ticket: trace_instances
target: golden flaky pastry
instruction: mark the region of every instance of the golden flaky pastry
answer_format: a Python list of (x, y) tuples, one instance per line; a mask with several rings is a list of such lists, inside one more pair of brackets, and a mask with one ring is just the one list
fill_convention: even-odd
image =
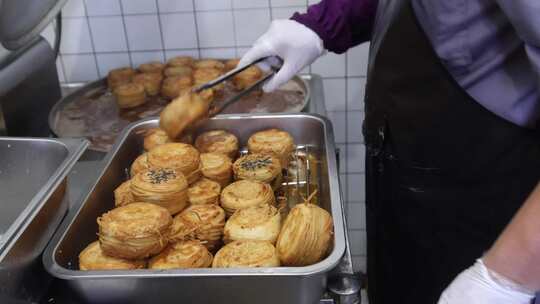
[(215, 69), (221, 71), (223, 71), (225, 67), (224, 63), (218, 60), (212, 59), (202, 59), (204, 60), (199, 60), (194, 63), (193, 65), (195, 69)]
[[(196, 69), (193, 73), (193, 77), (195, 86), (199, 86), (217, 78), (222, 74), (222, 71), (218, 69), (212, 68), (202, 68), (200, 69)], [(220, 93), (222, 92), (224, 88), (224, 84), (222, 83), (211, 87), (217, 92), (215, 93)]]
[(145, 91), (148, 96), (154, 96), (159, 94), (163, 77), (160, 73), (142, 73), (135, 75), (133, 78), (133, 83), (137, 83), (143, 85)]
[(236, 90), (244, 90), (250, 87), (256, 83), (256, 82), (262, 78), (263, 74), (262, 70), (256, 65), (252, 65), (243, 71), (239, 73), (233, 77), (233, 84)]
[(158, 61), (151, 61), (153, 62), (144, 63), (140, 65), (139, 64), (138, 70), (143, 73), (157, 73), (162, 74), (163, 70), (164, 70), (165, 66), (164, 64)]
[(147, 157), (147, 153), (143, 153), (135, 159), (131, 166), (130, 171), (130, 176), (132, 177), (139, 173), (148, 169), (149, 169), (148, 159)]
[(148, 164), (150, 168), (168, 168), (178, 170), (186, 177), (188, 184), (192, 184), (201, 177), (200, 166), (200, 156), (198, 151), (191, 145), (182, 143), (167, 143), (156, 147), (147, 153)]
[(232, 165), (231, 161), (228, 156), (220, 153), (203, 153), (200, 155), (201, 163), (201, 169), (202, 175), (209, 179), (219, 183), (223, 187), (227, 186), (231, 182), (232, 178)]
[(211, 204), (206, 204), (204, 205), (192, 205), (174, 218), (173, 223), (171, 227), (169, 236), (171, 241), (197, 240), (202, 241), (205, 246), (213, 253), (220, 246), (223, 233), (223, 228), (225, 224), (225, 213), (223, 209), (217, 205)]
[(332, 243), (333, 227), (333, 223), (331, 215), (325, 210), (313, 204), (305, 203), (297, 205), (291, 209), (284, 223), (276, 244), (278, 254), (283, 265), (292, 266), (304, 266), (313, 264), (322, 260), (328, 253)]
[(200, 120), (208, 116), (209, 107), (211, 100), (204, 98), (199, 94), (189, 92), (175, 99), (164, 108), (160, 115), (160, 127), (172, 138), (176, 138), (180, 136), (185, 129)]
[(181, 211), (187, 207), (187, 201), (188, 197), (187, 192), (188, 186), (187, 181), (183, 174), (179, 171), (172, 169), (156, 168), (143, 171), (133, 177), (130, 186), (131, 192), (135, 201), (151, 203), (165, 208), (173, 215)]
[(249, 180), (241, 180), (233, 183), (224, 188), (221, 194), (220, 199), (221, 206), (223, 207), (229, 217), (237, 210), (244, 209), (253, 206), (264, 204), (269, 204), (273, 205), (275, 201), (274, 193), (270, 185), (262, 182)]
[(99, 241), (95, 241), (88, 245), (79, 255), (79, 270), (124, 270), (141, 269), (146, 267), (146, 262), (143, 260), (131, 260), (120, 258), (113, 257), (105, 255), (100, 246)]
[(129, 67), (125, 67), (121, 68), (115, 69), (109, 71), (107, 79), (108, 86), (111, 90), (115, 89), (118, 85), (126, 84), (131, 82), (132, 78), (136, 73), (137, 72), (133, 69)]
[(191, 205), (210, 204), (219, 204), (219, 197), (221, 190), (220, 184), (216, 182), (206, 178), (202, 178), (194, 183), (188, 190), (188, 201)]
[(147, 152), (148, 151), (160, 145), (171, 142), (173, 141), (170, 139), (165, 131), (159, 128), (153, 128), (148, 130), (147, 130), (144, 135), (144, 148)]
[(170, 59), (167, 63), (168, 66), (192, 66), (194, 62), (194, 60), (192, 57), (188, 56), (178, 56)]
[(158, 255), (150, 259), (148, 267), (150, 269), (165, 269), (188, 268), (203, 268), (210, 267), (212, 263), (213, 257), (206, 247), (196, 240), (189, 241), (184, 241), (171, 244), (163, 251)]
[(192, 68), (188, 66), (173, 66), (166, 68), (164, 71), (164, 75), (167, 77), (184, 76), (191, 77), (193, 72)]
[(281, 185), (282, 179), (282, 170), (280, 160), (275, 156), (271, 154), (261, 154), (255, 153), (246, 155), (236, 160), (233, 166), (234, 176), (236, 180), (254, 180), (264, 182), (270, 184), (274, 190), (278, 189)]
[(230, 59), (225, 62), (225, 71), (227, 72), (236, 68), (236, 67), (240, 61), (240, 59), (236, 58), (234, 59)]
[(276, 242), (281, 228), (281, 215), (275, 207), (267, 204), (254, 206), (236, 211), (227, 221), (224, 230), (224, 240), (226, 243), (237, 240), (251, 240), (268, 241), (273, 244)]
[(115, 206), (117, 207), (126, 205), (134, 202), (134, 200), (133, 196), (131, 192), (131, 181), (129, 180), (124, 182), (114, 190)]
[(228, 156), (232, 159), (234, 159), (238, 153), (239, 143), (238, 138), (233, 134), (227, 131), (223, 130), (213, 130), (202, 133), (198, 136), (195, 141), (195, 147), (202, 153), (215, 152), (224, 154)]
[(162, 84), (161, 91), (161, 95), (166, 98), (172, 99), (184, 94), (190, 90), (193, 84), (193, 79), (189, 76), (174, 76), (172, 77), (168, 77), (164, 79)]
[(145, 89), (144, 85), (137, 83), (128, 83), (116, 86), (113, 92), (115, 97), (116, 102), (119, 108), (126, 109), (136, 107), (145, 103), (146, 101), (146, 96)]
[(234, 241), (221, 248), (215, 255), (212, 266), (214, 268), (235, 268), (258, 267), (276, 267), (280, 266), (280, 262), (274, 246), (270, 242), (264, 241)]
[(288, 165), (289, 159), (295, 148), (294, 140), (288, 132), (277, 129), (271, 129), (254, 133), (248, 140), (247, 146), (250, 153), (275, 154), (280, 160), (282, 167), (286, 168)]
[(99, 241), (102, 249), (105, 254), (110, 256), (129, 259), (142, 259), (156, 254), (165, 248), (168, 242), (168, 234), (172, 220), (170, 213), (164, 208), (154, 204), (137, 202), (113, 209), (97, 219), (99, 227)]

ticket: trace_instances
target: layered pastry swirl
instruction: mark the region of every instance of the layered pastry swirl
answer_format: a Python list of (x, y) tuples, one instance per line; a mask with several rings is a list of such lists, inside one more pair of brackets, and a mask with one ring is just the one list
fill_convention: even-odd
[(248, 140), (247, 146), (250, 153), (275, 154), (280, 160), (282, 167), (286, 168), (288, 165), (289, 159), (295, 148), (294, 140), (288, 132), (277, 129), (270, 129), (254, 133)]
[(210, 267), (212, 263), (213, 257), (206, 247), (202, 245), (200, 241), (192, 240), (183, 241), (170, 244), (169, 246), (158, 255), (150, 259), (148, 266), (149, 269), (165, 269), (188, 268), (201, 268)]
[(174, 57), (169, 60), (168, 59), (167, 65), (175, 67), (176, 66), (192, 66), (194, 62), (194, 60), (192, 57), (186, 56), (176, 56), (178, 57)]
[(159, 128), (152, 128), (145, 132), (144, 141), (144, 148), (147, 152), (148, 151), (160, 145), (171, 142), (173, 141), (170, 139), (165, 131)]
[(151, 61), (153, 62), (144, 63), (139, 65), (138, 70), (142, 73), (155, 73), (162, 74), (164, 69), (165, 69), (165, 65), (162, 63), (158, 61)]
[(115, 87), (113, 91), (118, 107), (124, 109), (133, 108), (143, 104), (146, 102), (145, 86), (139, 83), (128, 83), (126, 84), (121, 84)]
[(184, 77), (191, 77), (193, 73), (193, 69), (189, 66), (173, 66), (166, 68), (164, 71), (164, 75), (167, 77), (173, 77), (177, 76)]
[(233, 134), (227, 131), (223, 130), (213, 130), (202, 133), (198, 136), (195, 141), (195, 147), (202, 153), (214, 152), (221, 153), (226, 155), (232, 159), (234, 159), (238, 153), (239, 146), (239, 142), (237, 137)]
[(220, 198), (220, 203), (229, 218), (235, 211), (253, 206), (268, 204), (274, 205), (275, 201), (274, 193), (270, 185), (262, 182), (249, 180), (241, 180), (232, 183), (223, 189)]
[(101, 248), (100, 244), (97, 240), (88, 245), (79, 255), (79, 270), (126, 270), (141, 269), (146, 267), (146, 262), (143, 260), (132, 260), (121, 258), (114, 257), (106, 255)]
[(187, 180), (181, 172), (173, 169), (156, 168), (143, 171), (132, 178), (130, 188), (135, 201), (145, 202), (155, 204), (167, 209), (173, 215), (183, 210), (188, 205), (188, 196), (187, 192), (188, 186)]
[(197, 121), (202, 119), (208, 115), (209, 108), (213, 94), (211, 90), (207, 90), (206, 94), (187, 93), (175, 99), (164, 108), (160, 115), (160, 127), (168, 134), (170, 138), (176, 138), (180, 136), (185, 129)]
[(215, 69), (221, 72), (225, 69), (225, 64), (222, 62), (218, 60), (212, 59), (203, 59), (201, 60), (195, 61), (193, 65), (195, 69)]
[(131, 192), (131, 180), (129, 180), (124, 182), (114, 190), (115, 206), (117, 207), (126, 205), (134, 202), (135, 201), (133, 196)]
[(192, 205), (174, 218), (170, 231), (170, 235), (169, 237), (171, 241), (198, 240), (202, 242), (207, 249), (213, 252), (220, 247), (225, 221), (225, 213), (223, 209), (217, 205), (211, 204), (205, 204), (203, 205)]
[(327, 211), (313, 204), (307, 203), (301, 203), (292, 208), (287, 217), (277, 240), (276, 247), (281, 261), (283, 265), (292, 266), (304, 266), (313, 264), (322, 260), (328, 253), (332, 243), (333, 227), (332, 217)]
[(112, 90), (113, 90), (118, 86), (124, 84), (130, 83), (133, 77), (136, 73), (137, 72), (133, 69), (129, 67), (124, 67), (122, 68), (114, 69), (109, 72), (108, 75), (107, 79), (108, 87)]
[(99, 227), (99, 240), (101, 248), (106, 255), (119, 258), (132, 259), (142, 259), (156, 254), (162, 251), (166, 246), (168, 242), (168, 233), (173, 219), (167, 209), (154, 204), (137, 202), (113, 209), (97, 219)]
[(142, 74), (138, 74), (133, 77), (133, 83), (135, 83), (143, 85), (145, 91), (148, 96), (154, 96), (159, 94), (163, 77), (160, 73), (140, 73)]
[(219, 197), (221, 190), (220, 184), (216, 182), (206, 178), (202, 178), (194, 183), (188, 190), (188, 200), (191, 205), (212, 204), (219, 204)]
[(232, 164), (230, 159), (226, 155), (219, 153), (203, 153), (200, 155), (201, 163), (201, 169), (202, 175), (209, 179), (219, 183), (223, 187), (227, 186), (231, 182), (232, 176)]
[(148, 169), (149, 169), (149, 167), (147, 153), (143, 153), (136, 158), (132, 164), (130, 170), (130, 176), (133, 177), (139, 173)]
[(226, 243), (237, 240), (251, 240), (268, 241), (273, 244), (276, 242), (281, 228), (281, 215), (275, 207), (267, 204), (254, 206), (239, 210), (230, 217), (226, 223), (224, 230), (224, 240)]
[(233, 241), (220, 249), (216, 254), (211, 267), (218, 268), (231, 268), (254, 267), (277, 267), (281, 265), (275, 248), (270, 242), (264, 241)]
[(246, 155), (236, 160), (233, 166), (234, 175), (236, 180), (254, 180), (264, 182), (270, 184), (274, 190), (278, 189), (281, 185), (282, 177), (282, 170), (280, 160), (272, 154), (260, 154), (256, 153)]
[(182, 143), (165, 143), (167, 144), (160, 145), (147, 152), (147, 160), (150, 168), (170, 168), (181, 172), (186, 178), (188, 183), (192, 184), (199, 179), (201, 175), (200, 168), (200, 156), (198, 151), (191, 145)]
[(173, 77), (168, 77), (164, 79), (162, 84), (161, 91), (161, 95), (166, 98), (172, 99), (184, 94), (190, 90), (193, 84), (193, 80), (192, 80), (191, 76), (171, 76)]

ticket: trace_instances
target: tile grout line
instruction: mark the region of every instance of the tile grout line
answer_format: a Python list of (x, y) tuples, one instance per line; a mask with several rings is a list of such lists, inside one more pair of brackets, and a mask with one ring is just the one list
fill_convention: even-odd
[(270, 22), (274, 21), (273, 20), (273, 8), (271, 2), (271, 0), (266, 1), (268, 2), (268, 7), (270, 15)]
[(126, 24), (124, 10), (123, 5), (121, 0), (118, 0), (119, 5), (121, 13), (123, 27), (124, 29), (124, 33), (126, 41), (126, 44), (129, 62), (131, 67), (133, 67), (133, 62), (132, 58), (131, 49), (129, 41), (129, 37)]
[(163, 27), (162, 22), (158, 0), (155, 0), (157, 14), (159, 31), (160, 31), (160, 37), (162, 45), (162, 48), (161, 53), (163, 62), (165, 62), (165, 52), (166, 48), (164, 38), (163, 31)]
[(201, 51), (200, 40), (197, 15), (195, 0), (192, 0), (193, 12), (196, 34), (197, 44), (197, 53), (200, 60), (201, 57)]
[(93, 34), (90, 23), (89, 17), (87, 13), (87, 8), (86, 1), (82, 1), (83, 7), (85, 12), (85, 16), (89, 33), (89, 36), (92, 48), (92, 52), (96, 69), (97, 77), (99, 80), (101, 77), (101, 75), (98, 62), (97, 60), (97, 56), (96, 52), (94, 39)]

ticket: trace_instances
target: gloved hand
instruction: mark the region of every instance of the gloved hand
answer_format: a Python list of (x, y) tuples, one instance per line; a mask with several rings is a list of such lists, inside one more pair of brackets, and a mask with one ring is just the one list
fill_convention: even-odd
[[(247, 65), (262, 57), (277, 56), (283, 60), (283, 65), (277, 74), (273, 77), (263, 86), (263, 90), (267, 92), (273, 91), (285, 83), (305, 67), (310, 64), (324, 53), (324, 49), (322, 41), (315, 32), (303, 25), (295, 21), (289, 20), (275, 20), (271, 24), (267, 32), (260, 37), (254, 44), (252, 48), (243, 56), (238, 65), (240, 67)], [(276, 62), (267, 62), (272, 66)]]
[(530, 304), (534, 297), (534, 293), (529, 291), (515, 283), (488, 269), (481, 260), (477, 260), (475, 265), (464, 271), (446, 288), (438, 302), (440, 304)]

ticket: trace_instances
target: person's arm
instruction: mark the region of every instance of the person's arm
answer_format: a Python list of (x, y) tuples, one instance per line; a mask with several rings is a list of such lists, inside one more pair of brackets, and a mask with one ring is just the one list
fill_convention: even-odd
[(371, 35), (378, 0), (323, 0), (320, 3), (310, 6), (305, 14), (295, 13), (291, 19), (304, 25), (314, 31), (322, 40), (326, 49), (336, 53), (342, 53), (354, 46), (369, 40)]
[(529, 290), (536, 291), (540, 291), (540, 185), (538, 185), (508, 226), (501, 235), (494, 245), (486, 254), (483, 259), (487, 268), (513, 281)]
[[(305, 14), (295, 13), (290, 20), (276, 20), (272, 22), (268, 31), (259, 38), (252, 47), (242, 58), (239, 63), (240, 68), (261, 58), (276, 56), (284, 60), (280, 71), (263, 86), (264, 91), (273, 91), (289, 80), (300, 71), (324, 54), (325, 49), (338, 53), (343, 53), (349, 48), (369, 39), (371, 32), (378, 0), (322, 0), (320, 3), (310, 6)], [(276, 64), (271, 60), (267, 60), (266, 64)]]

